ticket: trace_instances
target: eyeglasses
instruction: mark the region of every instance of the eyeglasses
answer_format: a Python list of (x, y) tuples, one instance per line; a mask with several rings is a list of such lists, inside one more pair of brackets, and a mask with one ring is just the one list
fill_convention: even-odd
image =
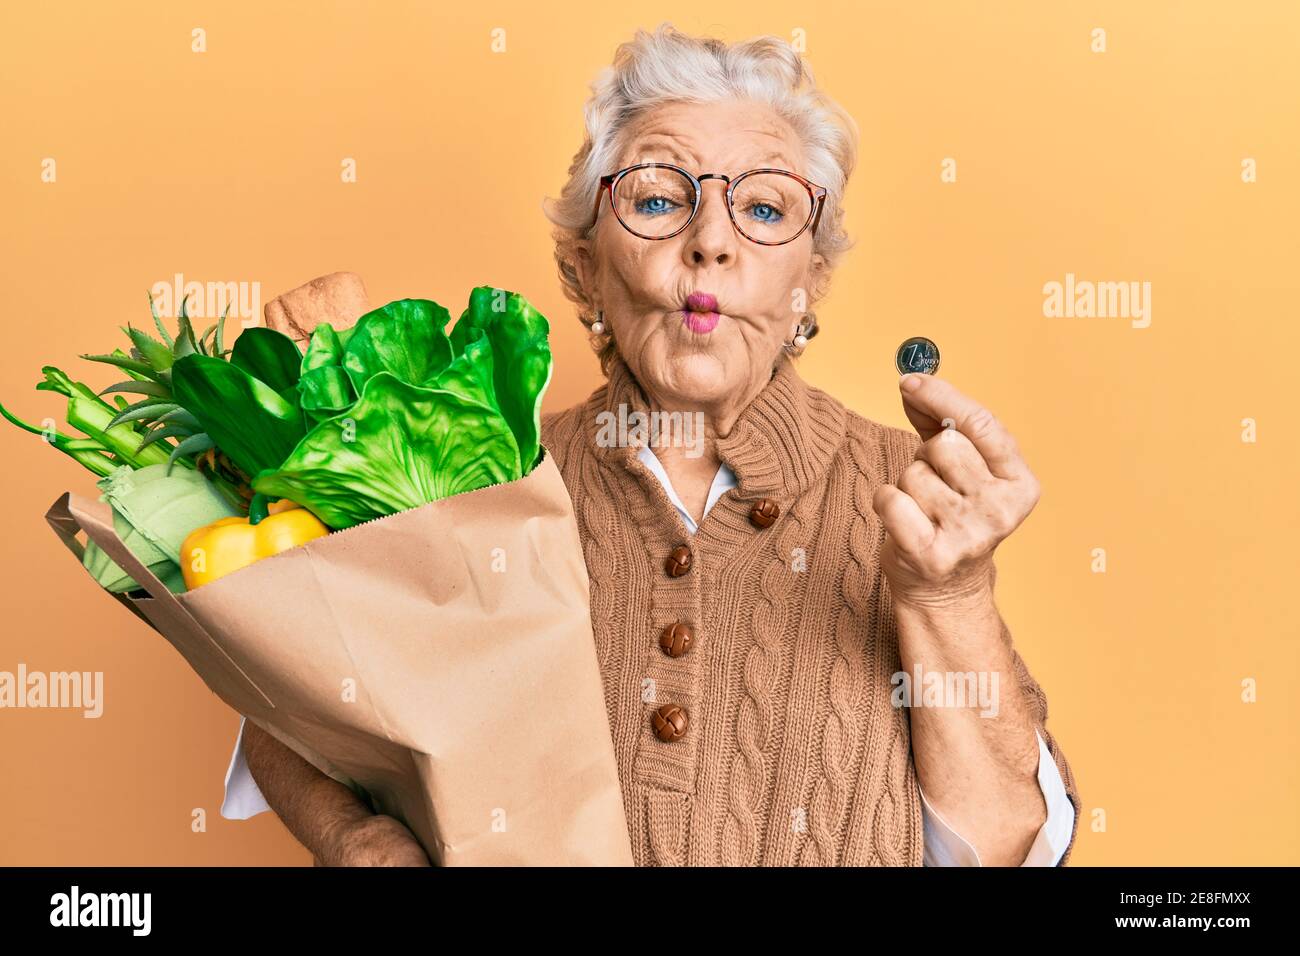
[(644, 162), (601, 177), (595, 210), (598, 217), (601, 198), (608, 190), (612, 208), (620, 224), (635, 236), (650, 240), (670, 239), (688, 227), (699, 211), (703, 181), (715, 178), (726, 183), (727, 208), (734, 227), (746, 238), (761, 245), (781, 245), (797, 239), (810, 225), (815, 231), (829, 190), (786, 170), (766, 168), (751, 170), (733, 178), (715, 172), (697, 177), (676, 165)]

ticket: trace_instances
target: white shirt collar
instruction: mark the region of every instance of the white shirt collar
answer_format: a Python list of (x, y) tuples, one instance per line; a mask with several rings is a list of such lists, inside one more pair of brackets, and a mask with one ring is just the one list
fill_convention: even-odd
[[(697, 524), (677, 495), (661, 462), (649, 445), (639, 448), (638, 457), (655, 476), (663, 487), (668, 497), (677, 510), (690, 533), (694, 534), (697, 529)], [(705, 516), (720, 497), (728, 490), (737, 486), (737, 479), (733, 471), (726, 463), (722, 462), (713, 480), (707, 497), (704, 511)]]

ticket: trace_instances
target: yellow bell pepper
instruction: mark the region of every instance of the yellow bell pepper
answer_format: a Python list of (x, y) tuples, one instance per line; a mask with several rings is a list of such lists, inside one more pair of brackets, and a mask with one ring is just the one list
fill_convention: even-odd
[(192, 531), (184, 540), (181, 550), (181, 569), (187, 590), (192, 590), (251, 564), (330, 533), (328, 529), (315, 515), (291, 502), (283, 500), (269, 505), (255, 498), (248, 517), (228, 517)]

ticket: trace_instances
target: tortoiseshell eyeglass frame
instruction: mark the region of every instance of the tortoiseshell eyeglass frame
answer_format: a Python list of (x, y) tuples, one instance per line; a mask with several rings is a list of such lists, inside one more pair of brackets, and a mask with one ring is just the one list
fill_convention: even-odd
[[(633, 235), (653, 241), (673, 238), (691, 225), (699, 210), (703, 195), (702, 181), (717, 179), (726, 183), (726, 206), (733, 226), (740, 235), (756, 244), (776, 246), (795, 241), (810, 227), (815, 231), (825, 204), (828, 190), (788, 170), (776, 168), (760, 168), (747, 171), (733, 178), (719, 173), (709, 173), (696, 176), (674, 164), (648, 162), (634, 165), (601, 177), (593, 215), (593, 223), (598, 217), (601, 200), (607, 192), (610, 196), (610, 205), (618, 222)], [(685, 176), (693, 185), (695, 190), (693, 207), (690, 216), (682, 226), (665, 236), (647, 236), (635, 230), (619, 216), (613, 194), (619, 183), (629, 173), (646, 168), (659, 168), (672, 170)], [(787, 239), (775, 242), (756, 239), (746, 233), (736, 221), (732, 199), (733, 191), (745, 178), (758, 173), (779, 173), (792, 178), (808, 191), (812, 206), (808, 218), (794, 235)]]

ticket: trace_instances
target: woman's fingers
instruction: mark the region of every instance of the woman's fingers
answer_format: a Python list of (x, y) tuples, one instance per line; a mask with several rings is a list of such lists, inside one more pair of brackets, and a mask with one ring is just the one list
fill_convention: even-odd
[(983, 458), (970, 440), (954, 428), (944, 428), (917, 448), (915, 458), (927, 463), (948, 486), (960, 495), (967, 496), (976, 494), (994, 478)]
[(991, 474), (999, 478), (1012, 479), (1022, 476), (1024, 464), (1014, 439), (989, 410), (959, 391), (947, 381), (919, 373), (911, 373), (900, 378), (900, 386), (905, 412), (923, 440), (928, 440), (943, 430), (945, 420), (951, 420), (955, 428), (969, 439), (984, 460)]
[(894, 485), (885, 484), (878, 487), (873, 496), (873, 509), (880, 518), (885, 530), (894, 540), (896, 547), (907, 554), (916, 555), (928, 549), (937, 536), (937, 528), (921, 508), (917, 501)]
[(905, 469), (896, 483), (896, 487), (915, 501), (928, 519), (935, 524), (942, 525), (950, 523), (962, 504), (961, 495), (946, 482), (926, 460), (918, 458)]

